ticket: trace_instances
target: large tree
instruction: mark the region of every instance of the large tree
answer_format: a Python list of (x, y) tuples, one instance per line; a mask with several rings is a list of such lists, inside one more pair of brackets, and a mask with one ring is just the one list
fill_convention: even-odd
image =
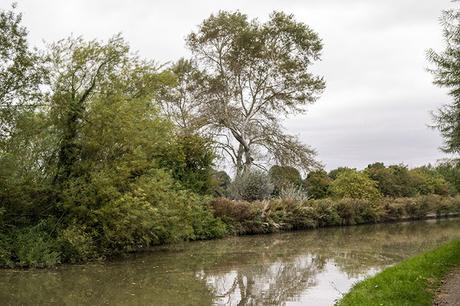
[(444, 38), (446, 45), (445, 51), (438, 53), (430, 49), (428, 52), (429, 59), (436, 67), (428, 70), (434, 75), (434, 84), (449, 89), (449, 93), (453, 100), (450, 104), (447, 104), (440, 108), (434, 115), (434, 125), (441, 133), (444, 139), (443, 151), (456, 154), (460, 153), (460, 11), (456, 9), (447, 10), (442, 13), (441, 23), (444, 30)]
[[(326, 85), (323, 78), (312, 74), (309, 69), (313, 62), (319, 60), (322, 47), (321, 40), (315, 32), (303, 23), (295, 21), (294, 17), (280, 12), (273, 12), (265, 24), (255, 20), (248, 20), (247, 16), (239, 12), (229, 12), (221, 11), (216, 15), (212, 15), (201, 24), (196, 32), (192, 32), (187, 39), (187, 45), (191, 52), (194, 71), (188, 70), (187, 74), (193, 85), (180, 87), (193, 90), (189, 100), (185, 100), (197, 108), (193, 122), (199, 122), (198, 127), (212, 136), (216, 141), (218, 148), (228, 155), (235, 167), (237, 174), (241, 174), (253, 166), (261, 166), (268, 162), (272, 162), (307, 169), (316, 165), (314, 157), (315, 152), (292, 135), (286, 134), (280, 122), (283, 117), (289, 114), (300, 113), (305, 110), (304, 106), (315, 101)], [(182, 76), (181, 81), (188, 80)], [(184, 92), (181, 97), (185, 99)]]

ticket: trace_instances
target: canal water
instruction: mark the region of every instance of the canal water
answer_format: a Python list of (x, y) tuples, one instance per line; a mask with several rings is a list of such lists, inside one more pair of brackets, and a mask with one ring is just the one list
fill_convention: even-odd
[(435, 220), (322, 229), (278, 234), (238, 237), (219, 240), (187, 243), (163, 247), (107, 263), (94, 263), (82, 265), (65, 265), (54, 269), (38, 270), (0, 270), (0, 305), (315, 305), (332, 305), (357, 282), (403, 259), (433, 248), (451, 239), (460, 239), (460, 219)]

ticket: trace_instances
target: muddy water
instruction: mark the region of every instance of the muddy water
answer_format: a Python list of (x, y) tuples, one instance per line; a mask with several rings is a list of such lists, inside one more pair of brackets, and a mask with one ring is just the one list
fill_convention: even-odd
[(63, 266), (50, 270), (32, 270), (22, 271), (0, 270), (0, 305), (331, 305), (356, 282), (408, 257), (432, 248), (450, 239), (460, 239), (460, 219), (439, 221), (425, 221), (325, 229), (270, 235), (239, 237), (213, 241), (186, 243), (157, 249), (113, 262)]

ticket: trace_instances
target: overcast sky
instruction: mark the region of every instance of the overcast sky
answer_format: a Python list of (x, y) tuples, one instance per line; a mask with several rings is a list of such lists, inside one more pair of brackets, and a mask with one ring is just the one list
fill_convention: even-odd
[[(325, 93), (304, 115), (285, 120), (284, 125), (290, 132), (299, 136), (302, 141), (317, 149), (319, 159), (330, 169), (340, 166), (363, 168), (371, 162), (402, 163), (414, 166), (425, 164), (446, 157), (438, 148), (442, 142), (438, 132), (427, 127), (431, 120), (430, 111), (450, 101), (445, 90), (432, 86), (432, 77), (425, 70), (428, 66), (426, 51), (430, 47), (439, 50), (443, 48), (442, 31), (438, 21), (441, 11), (454, 5), (448, 0), (259, 0), (201, 1), (103, 0), (17, 0), (19, 11), (23, 12), (23, 21), (29, 31), (29, 39), (32, 45), (40, 47), (43, 40), (50, 42), (75, 34), (89, 38), (105, 39), (120, 31), (134, 50), (138, 50), (140, 55), (162, 63), (177, 59), (187, 54), (184, 45), (184, 39), (203, 19), (220, 10), (238, 10), (262, 21), (275, 9), (296, 15), (297, 20), (310, 25), (324, 41), (323, 59), (313, 67), (315, 72), (324, 76), (327, 86)], [(0, 0), (0, 8), (8, 8), (12, 2), (8, 0)]]

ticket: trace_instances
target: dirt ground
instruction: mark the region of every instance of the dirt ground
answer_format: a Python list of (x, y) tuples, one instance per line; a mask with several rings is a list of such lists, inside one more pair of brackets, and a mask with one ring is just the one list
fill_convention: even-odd
[(435, 301), (435, 305), (440, 306), (460, 306), (460, 267), (450, 272), (443, 282), (442, 286), (437, 293), (437, 296)]

